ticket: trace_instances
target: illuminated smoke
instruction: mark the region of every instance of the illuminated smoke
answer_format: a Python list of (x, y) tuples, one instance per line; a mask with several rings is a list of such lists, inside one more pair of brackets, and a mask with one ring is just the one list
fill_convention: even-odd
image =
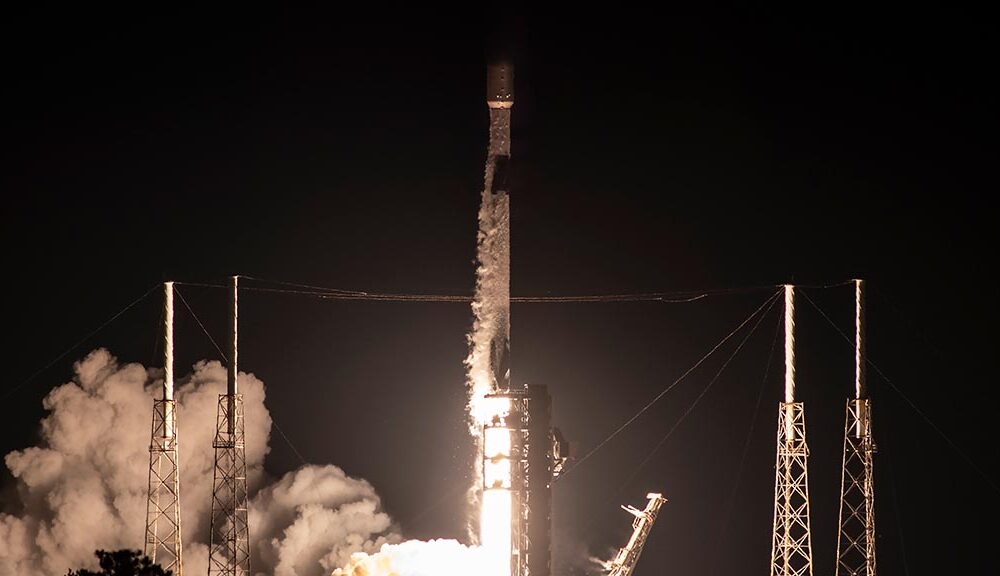
[[(0, 576), (46, 576), (85, 566), (95, 567), (94, 549), (141, 549), (145, 518), (152, 398), (161, 388), (162, 371), (135, 364), (120, 365), (108, 351), (96, 350), (75, 365), (73, 380), (52, 390), (43, 401), (47, 414), (41, 424), (39, 445), (7, 454), (5, 462), (16, 482), (18, 501), (4, 503), (13, 513), (0, 513)], [(349, 561), (354, 552), (376, 552), (383, 544), (400, 540), (370, 483), (349, 477), (335, 466), (304, 466), (269, 484), (262, 470), (272, 420), (264, 404), (264, 384), (250, 373), (238, 375), (246, 413), (246, 451), (250, 505), (252, 564), (253, 572), (278, 576), (320, 576)], [(212, 446), (219, 394), (226, 390), (226, 368), (214, 361), (195, 364), (192, 374), (180, 381), (176, 391), (180, 444), (185, 573), (194, 575), (207, 573), (207, 547), (214, 454)]]
[(478, 218), (476, 292), (472, 307), (474, 318), (472, 330), (469, 336), (470, 352), (465, 362), (468, 373), (467, 381), (469, 396), (468, 408), (470, 432), (476, 443), (476, 453), (473, 478), (468, 494), (471, 512), (468, 525), (469, 540), (478, 544), (481, 528), (481, 497), (483, 480), (481, 466), (483, 451), (482, 426), (494, 416), (495, 409), (485, 397), (497, 388), (494, 346), (509, 342), (510, 276), (509, 228), (509, 197), (505, 194), (495, 195), (490, 192), (493, 175), (493, 162), (488, 161), (485, 182)]
[[(465, 362), (468, 370), (470, 432), (475, 438), (480, 436), (482, 426), (492, 414), (491, 408), (485, 401), (485, 396), (496, 389), (497, 384), (492, 363), (493, 347), (494, 342), (504, 342), (509, 340), (509, 315), (510, 303), (509, 292), (510, 270), (509, 235), (509, 196), (484, 192), (479, 212), (478, 257), (476, 292), (472, 307), (474, 315), (473, 327), (469, 336), (470, 352)], [(487, 174), (487, 191), (491, 180), (491, 174)]]

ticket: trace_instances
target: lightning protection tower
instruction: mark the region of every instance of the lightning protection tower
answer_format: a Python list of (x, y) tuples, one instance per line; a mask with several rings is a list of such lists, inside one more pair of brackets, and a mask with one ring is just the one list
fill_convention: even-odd
[(165, 292), (164, 315), (165, 341), (164, 346), (164, 375), (161, 400), (154, 400), (150, 448), (150, 461), (148, 481), (147, 516), (143, 553), (167, 571), (171, 571), (176, 576), (183, 576), (177, 433), (175, 404), (173, 392), (173, 282), (165, 282), (164, 287)]
[(856, 323), (855, 354), (856, 373), (855, 384), (855, 397), (847, 400), (843, 456), (838, 549), (837, 576), (876, 576), (873, 471), (873, 455), (875, 448), (871, 433), (871, 414), (865, 375), (865, 340), (864, 285), (862, 280), (855, 280)]
[(215, 460), (211, 511), (209, 575), (232, 576), (250, 576), (250, 570), (247, 482), (246, 471), (243, 400), (237, 389), (238, 347), (238, 277), (234, 276), (231, 281), (232, 296), (230, 312), (232, 332), (226, 395), (220, 395), (217, 416), (217, 431), (214, 438)]
[(777, 440), (776, 471), (771, 562), (771, 576), (812, 576), (811, 538), (809, 504), (806, 431), (805, 422), (804, 403), (795, 401), (794, 356), (794, 287), (787, 284), (784, 288), (785, 302), (785, 399), (779, 406)]

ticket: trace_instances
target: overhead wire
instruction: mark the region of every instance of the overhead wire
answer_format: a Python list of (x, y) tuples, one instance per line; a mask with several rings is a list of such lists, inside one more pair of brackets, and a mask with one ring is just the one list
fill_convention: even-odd
[(297, 283), (275, 280), (268, 280), (246, 275), (241, 275), (240, 278), (261, 282), (276, 284), (299, 288), (309, 289), (317, 291), (332, 292), (338, 292), (346, 294), (363, 295), (367, 295), (367, 292), (354, 290), (345, 290), (334, 288)]
[[(637, 477), (640, 471), (646, 466), (653, 456), (671, 436), (712, 387), (730, 363), (740, 351), (778, 300), (782, 292), (778, 291), (767, 300), (757, 309), (736, 329), (735, 333), (751, 319), (757, 316), (758, 312), (767, 304), (767, 309), (760, 316), (732, 353), (681, 416), (646, 456), (629, 477), (611, 492), (610, 498), (614, 498)], [(595, 511), (584, 529), (585, 532), (590, 530), (598, 518), (598, 513)]]
[(303, 465), (307, 465), (309, 463), (306, 460), (294, 445), (286, 434), (281, 428), (278, 424), (275, 417), (273, 413), (270, 414), (272, 423), (284, 440), (289, 447), (298, 458)]
[[(770, 371), (778, 338), (781, 331), (782, 316), (778, 314), (774, 334), (767, 360), (763, 377), (758, 391), (753, 414), (743, 447), (734, 485), (726, 504), (726, 509), (723, 516), (723, 522), (715, 546), (717, 552), (728, 531), (736, 498), (738, 493), (747, 460), (763, 397)], [(717, 559), (721, 556), (716, 553), (713, 557)], [(717, 563), (713, 563), (713, 572), (717, 565)]]
[(896, 313), (902, 323), (908, 327), (920, 340), (920, 341), (932, 351), (942, 360), (948, 360), (948, 355), (930, 339), (923, 327), (914, 320), (908, 317), (889, 295), (885, 289), (875, 285), (871, 291), (876, 294), (888, 305), (889, 309)]
[(692, 412), (703, 398), (713, 386), (731, 362), (742, 349), (751, 336), (755, 333), (760, 324), (778, 300), (777, 296), (770, 300), (770, 306), (759, 316), (754, 324), (746, 334), (732, 353), (725, 361), (705, 387), (674, 424), (633, 471), (632, 475), (624, 482), (623, 486), (630, 484), (658, 451)]
[(781, 291), (776, 291), (735, 328), (721, 340), (708, 352), (670, 384), (662, 390), (657, 395), (593, 448), (555, 479), (553, 483), (565, 478), (567, 474), (576, 469), (614, 438), (627, 428), (689, 375), (756, 316), (763, 309), (776, 301)]
[(228, 358), (216, 342), (212, 336), (187, 302), (177, 287), (175, 282), (175, 287), (174, 289), (187, 310), (195, 320), (203, 332), (208, 338), (220, 355), (224, 361), (228, 363)]
[(126, 312), (150, 295), (161, 284), (155, 284), (144, 293), (116, 313), (95, 329), (89, 332), (75, 343), (15, 386), (9, 389), (0, 397), (0, 401), (4, 400), (18, 391), (32, 381), (38, 376), (63, 358), (82, 344), (116, 320)]
[[(871, 366), (875, 371), (909, 406), (919, 416), (939, 435), (943, 438), (948, 445), (972, 467), (993, 490), (1000, 493), (1000, 488), (988, 474), (935, 423), (873, 362), (865, 355), (864, 360), (866, 365)], [(805, 291), (800, 291), (805, 298), (842, 337), (849, 345), (854, 346), (854, 342), (840, 328), (808, 295)]]
[[(474, 295), (401, 293), (391, 293), (345, 289), (241, 275), (242, 278), (265, 284), (274, 284), (285, 288), (241, 284), (240, 290), (307, 296), (321, 299), (338, 301), (345, 300), (400, 302), (431, 302), (470, 303), (474, 301)], [(700, 290), (599, 294), (565, 295), (540, 295), (510, 296), (510, 303), (539, 303), (642, 302), (689, 303), (713, 296), (748, 293), (779, 288), (784, 285), (759, 285), (744, 287)], [(228, 288), (228, 285), (197, 282), (177, 282), (177, 284), (212, 288)], [(851, 284), (850, 280), (830, 284), (805, 286), (818, 289), (832, 288)]]
[[(218, 345), (210, 333), (176, 287), (175, 285), (175, 291), (180, 298), (185, 307), (222, 357), (224, 361), (229, 362), (225, 354)], [(309, 464), (277, 422), (276, 418), (274, 414), (270, 414), (272, 424), (282, 438), (303, 465)]]
[[(380, 293), (343, 289), (277, 280), (271, 280), (250, 276), (240, 276), (253, 281), (282, 285), (289, 288), (271, 288), (259, 286), (240, 286), (241, 290), (303, 295), (328, 300), (354, 300), (408, 302), (440, 302), (471, 303), (475, 298), (470, 295), (408, 294)], [(656, 292), (647, 293), (544, 296), (514, 296), (509, 299), (514, 303), (575, 303), (598, 302), (644, 302), (685, 303), (697, 301), (710, 296), (750, 292), (777, 287), (774, 285), (762, 285), (741, 288), (719, 289), (698, 291)], [(156, 284), (142, 295), (39, 369), (17, 385), (7, 390), (0, 399), (5, 399), (19, 390), (150, 294), (160, 284)], [(174, 282), (175, 286), (182, 285), (212, 288), (228, 288), (227, 285), (200, 282)], [(812, 286), (816, 288), (830, 288), (848, 284), (851, 280), (839, 283)], [(225, 355), (213, 339), (213, 344), (225, 360)], [(181, 295), (181, 300), (193, 315), (191, 308)], [(202, 330), (208, 335), (203, 325)]]

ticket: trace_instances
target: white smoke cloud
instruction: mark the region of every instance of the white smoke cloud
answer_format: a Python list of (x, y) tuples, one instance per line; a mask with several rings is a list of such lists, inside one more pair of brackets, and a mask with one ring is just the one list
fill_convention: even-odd
[(488, 192), (492, 174), (487, 171), (487, 191), (483, 192), (479, 215), (479, 224), (477, 254), (478, 259), (476, 289), (472, 308), (474, 315), (473, 327), (469, 336), (470, 352), (465, 361), (468, 372), (470, 431), (475, 438), (481, 434), (480, 428), (490, 410), (485, 404), (485, 397), (496, 385), (493, 375), (491, 349), (494, 341), (506, 341), (509, 335), (509, 313), (510, 307), (509, 197), (505, 195), (494, 195)]
[(380, 499), (368, 482), (346, 476), (342, 470), (332, 465), (322, 466), (307, 466), (287, 474), (277, 482), (261, 490), (250, 504), (251, 527), (254, 541), (251, 565), (272, 567), (274, 576), (311, 576), (330, 573), (334, 568), (347, 564), (353, 553), (374, 552), (385, 543), (399, 541), (399, 536), (393, 531), (391, 518), (380, 509)]
[[(95, 567), (94, 549), (141, 548), (145, 521), (152, 401), (159, 390), (162, 371), (135, 364), (121, 365), (107, 350), (96, 350), (75, 365), (73, 380), (52, 390), (42, 402), (48, 413), (41, 425), (39, 445), (7, 454), (5, 461), (17, 484), (20, 512), (0, 515), (0, 576), (46, 576), (85, 566)], [(238, 375), (246, 417), (246, 455), (250, 503), (253, 572), (278, 576), (319, 576), (349, 562), (353, 553), (377, 551), (382, 545), (400, 540), (370, 483), (351, 478), (335, 466), (305, 466), (268, 485), (262, 468), (272, 420), (264, 404), (264, 384), (250, 373)], [(182, 521), (184, 525), (184, 567), (187, 574), (207, 573), (209, 516), (214, 462), (213, 439), (219, 394), (226, 391), (226, 369), (217, 362), (200, 362), (176, 389), (181, 481)]]
[(467, 370), (468, 410), (470, 433), (476, 444), (475, 461), (473, 465), (472, 483), (467, 493), (470, 512), (467, 525), (467, 536), (472, 543), (479, 543), (479, 513), (481, 505), (482, 474), (481, 463), (483, 451), (481, 428), (492, 412), (486, 397), (496, 386), (492, 363), (494, 342), (506, 342), (509, 337), (510, 293), (509, 195), (495, 195), (490, 192), (493, 178), (493, 162), (487, 161), (485, 184), (478, 216), (476, 288), (472, 308), (474, 319), (472, 329), (468, 337), (470, 351), (465, 361)]

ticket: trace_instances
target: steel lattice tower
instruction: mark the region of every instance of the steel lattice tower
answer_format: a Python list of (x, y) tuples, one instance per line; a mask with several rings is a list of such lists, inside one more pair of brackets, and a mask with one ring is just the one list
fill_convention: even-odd
[(794, 359), (794, 287), (785, 285), (785, 401), (779, 405), (773, 528), (771, 562), (771, 576), (812, 576), (812, 560), (809, 497), (808, 486), (808, 449), (806, 439), (804, 404), (795, 400)]
[(855, 279), (856, 311), (856, 376), (855, 397), (847, 400), (846, 409), (838, 547), (837, 576), (876, 576), (873, 471), (873, 455), (875, 448), (871, 433), (870, 399), (866, 396), (864, 334), (865, 330), (863, 281)]
[(147, 517), (144, 544), (144, 554), (157, 563), (166, 571), (172, 571), (175, 576), (183, 576), (177, 435), (175, 403), (173, 395), (173, 282), (166, 282), (164, 310), (165, 344), (164, 348), (165, 370), (163, 383), (162, 398), (154, 401), (151, 436), (147, 507)]
[(243, 400), (237, 389), (238, 349), (238, 277), (233, 276), (232, 281), (231, 322), (232, 330), (227, 393), (219, 397), (217, 431), (213, 442), (215, 456), (208, 573), (226, 576), (250, 576), (250, 562), (247, 481), (246, 471)]

